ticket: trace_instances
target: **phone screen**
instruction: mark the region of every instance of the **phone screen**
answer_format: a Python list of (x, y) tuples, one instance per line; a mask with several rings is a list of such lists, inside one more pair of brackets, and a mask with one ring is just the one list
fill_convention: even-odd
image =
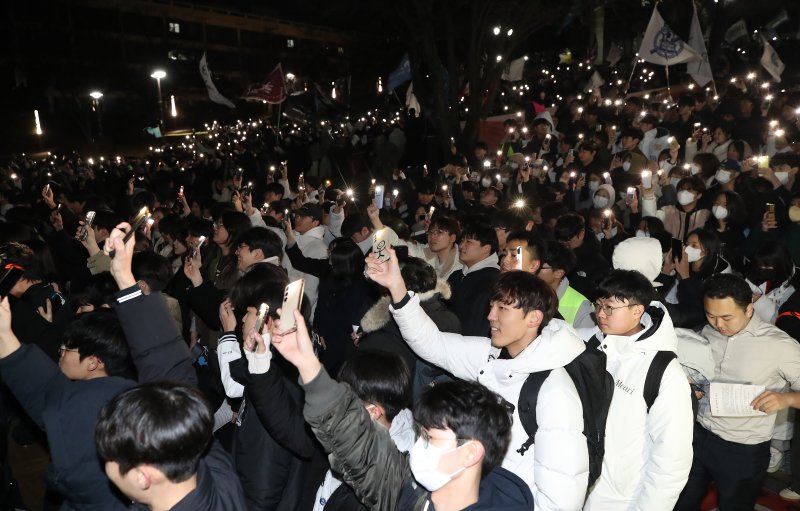
[(293, 311), (299, 309), (302, 300), (304, 289), (304, 279), (301, 278), (287, 285), (285, 289), (281, 310), (281, 328), (283, 333), (294, 330), (296, 327)]
[(683, 245), (682, 241), (678, 239), (672, 238), (671, 240), (672, 254), (673, 258), (679, 261), (682, 260), (683, 252)]

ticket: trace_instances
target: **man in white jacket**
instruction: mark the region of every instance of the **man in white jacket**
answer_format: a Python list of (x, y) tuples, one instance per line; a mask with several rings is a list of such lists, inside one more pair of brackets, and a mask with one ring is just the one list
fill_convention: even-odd
[[(306, 203), (295, 211), (294, 230), (297, 244), (305, 257), (316, 259), (327, 259), (328, 255), (327, 246), (323, 240), (325, 229), (322, 223), (322, 208), (316, 204)], [(284, 263), (291, 282), (300, 278), (305, 278), (305, 286), (304, 290), (313, 314), (318, 296), (319, 277), (301, 272), (293, 268), (286, 257)]]
[[(458, 378), (477, 381), (499, 394), (514, 407), (511, 447), (501, 465), (523, 479), (531, 487), (537, 511), (581, 509), (585, 500), (589, 471), (589, 457), (586, 438), (583, 434), (583, 410), (580, 396), (564, 367), (585, 350), (585, 345), (564, 321), (553, 319), (557, 306), (556, 296), (548, 286), (535, 276), (525, 272), (509, 272), (502, 276), (492, 289), (488, 318), (491, 326), (491, 339), (440, 332), (421, 307), (418, 297), (406, 290), (394, 251), (390, 249), (390, 260), (382, 264), (373, 253), (367, 258), (369, 278), (389, 289), (392, 301), (391, 311), (404, 339), (418, 356), (450, 372)], [(518, 412), (519, 392), (530, 373), (551, 370), (539, 391), (536, 408), (538, 428), (533, 445), (528, 450), (520, 449), (528, 439)]]
[(615, 387), (606, 425), (605, 450), (601, 475), (588, 497), (584, 510), (672, 510), (687, 480), (692, 461), (693, 415), (689, 383), (677, 359), (670, 360), (661, 377), (657, 396), (649, 411), (644, 394), (646, 377), (658, 351), (676, 351), (677, 340), (670, 317), (662, 304), (654, 300), (654, 290), (649, 280), (640, 272), (627, 270), (612, 270), (600, 284), (595, 308), (598, 326), (590, 330), (578, 330), (586, 341), (596, 338), (607, 359), (607, 369), (614, 379)]

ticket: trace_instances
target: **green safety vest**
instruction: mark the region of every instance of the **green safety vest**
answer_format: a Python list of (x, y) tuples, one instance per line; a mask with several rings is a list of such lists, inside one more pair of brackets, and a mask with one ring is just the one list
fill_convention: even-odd
[(565, 293), (559, 300), (558, 311), (567, 323), (573, 325), (578, 311), (582, 303), (588, 299), (579, 292), (568, 286)]

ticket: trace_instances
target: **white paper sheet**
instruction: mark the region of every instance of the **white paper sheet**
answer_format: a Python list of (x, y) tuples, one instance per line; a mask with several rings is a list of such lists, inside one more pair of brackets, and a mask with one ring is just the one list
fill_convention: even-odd
[(710, 385), (710, 400), (711, 412), (713, 416), (730, 417), (739, 417), (762, 416), (767, 414), (753, 408), (751, 402), (757, 397), (765, 391), (765, 387), (757, 385), (736, 384), (712, 382)]

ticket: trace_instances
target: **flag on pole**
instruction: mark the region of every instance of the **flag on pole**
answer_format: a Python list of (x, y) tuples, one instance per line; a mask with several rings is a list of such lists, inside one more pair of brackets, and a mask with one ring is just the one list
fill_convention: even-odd
[(205, 51), (200, 61), (199, 68), (201, 76), (205, 84), (210, 100), (216, 103), (224, 105), (230, 108), (235, 108), (235, 105), (229, 100), (219, 93), (219, 92), (212, 80), (211, 74), (207, 64)]
[(639, 53), (639, 58), (651, 63), (666, 66), (695, 61), (702, 60), (701, 55), (681, 39), (664, 21), (657, 9), (655, 7), (643, 38)]
[(740, 19), (739, 21), (730, 26), (725, 33), (724, 40), (729, 43), (732, 43), (742, 37), (746, 37), (748, 33), (746, 24), (744, 20)]
[(688, 43), (701, 57), (701, 60), (687, 64), (687, 71), (692, 77), (698, 85), (702, 87), (713, 80), (713, 76), (709, 61), (702, 30), (700, 24), (696, 8), (693, 3), (693, 14)]
[(286, 99), (287, 95), (284, 78), (282, 71), (280, 62), (272, 71), (264, 82), (251, 85), (242, 98), (251, 101), (262, 101), (273, 104), (280, 104)]
[(763, 66), (777, 82), (781, 82), (781, 75), (785, 68), (785, 65), (780, 58), (778, 54), (765, 38), (762, 36), (761, 38), (764, 45), (764, 51), (760, 61)]
[(525, 61), (524, 57), (521, 57), (510, 62), (506, 65), (501, 77), (502, 80), (513, 82), (522, 80)]
[(406, 92), (405, 106), (407, 110), (413, 108), (417, 117), (420, 115), (421, 109), (420, 105), (413, 91), (413, 83), (412, 81)]
[(621, 50), (618, 44), (614, 43), (611, 47), (606, 58), (606, 59), (612, 67), (614, 66), (621, 60), (622, 56)]
[(402, 84), (411, 80), (412, 76), (408, 54), (405, 54), (402, 59), (398, 67), (390, 73), (387, 79), (387, 86), (390, 90), (395, 88)]

